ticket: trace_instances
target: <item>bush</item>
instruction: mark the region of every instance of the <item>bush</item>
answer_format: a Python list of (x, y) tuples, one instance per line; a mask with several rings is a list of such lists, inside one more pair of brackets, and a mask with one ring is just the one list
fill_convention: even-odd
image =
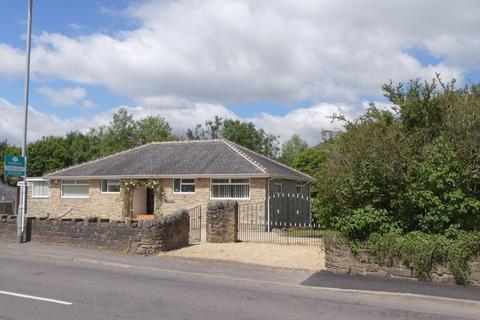
[(316, 186), (317, 198), (313, 203), (316, 219), (328, 228), (334, 228), (353, 240), (365, 240), (373, 233), (385, 233), (384, 229), (393, 226), (405, 234), (416, 231), (429, 234), (444, 234), (452, 227), (465, 231), (480, 231), (480, 85), (457, 90), (453, 85), (435, 81), (423, 83), (417, 80), (405, 86), (384, 85), (387, 98), (396, 106), (393, 110), (380, 110), (373, 105), (365, 114), (355, 121), (346, 121), (344, 129), (324, 146), (328, 153), (318, 169)]
[(385, 234), (376, 233), (371, 235), (368, 241), (368, 245), (376, 257), (379, 263), (390, 265), (397, 259), (416, 272), (419, 278), (425, 280), (430, 279), (430, 275), (434, 266), (437, 265), (446, 264), (454, 276), (456, 282), (460, 284), (467, 283), (470, 270), (468, 262), (476, 255), (480, 252), (480, 234), (454, 230), (449, 230), (448, 234), (442, 235), (429, 234), (417, 231), (403, 235), (397, 230), (393, 229)]
[(392, 228), (393, 224), (391, 219), (385, 209), (376, 209), (371, 206), (367, 206), (359, 209), (354, 209), (351, 213), (339, 219), (337, 225), (337, 229), (347, 238), (353, 240), (358, 240), (362, 241), (367, 239), (371, 233), (382, 233)]

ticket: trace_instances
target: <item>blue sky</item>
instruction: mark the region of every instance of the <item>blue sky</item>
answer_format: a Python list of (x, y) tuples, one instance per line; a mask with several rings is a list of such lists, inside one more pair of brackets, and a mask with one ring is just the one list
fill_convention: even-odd
[[(358, 116), (369, 101), (385, 102), (380, 90), (381, 84), (391, 79), (397, 82), (419, 77), (430, 78), (439, 71), (444, 79), (458, 78), (461, 83), (474, 84), (480, 80), (480, 39), (474, 31), (479, 29), (480, 3), (474, 1), (461, 5), (446, 1), (405, 1), (400, 4), (370, 1), (346, 5), (343, 1), (281, 0), (259, 2), (247, 0), (143, 0), (86, 0), (80, 1), (34, 0), (32, 71), (30, 104), (33, 109), (29, 126), (31, 141), (50, 134), (62, 134), (70, 130), (85, 130), (108, 122), (114, 109), (125, 105), (137, 117), (153, 114), (164, 116), (178, 133), (217, 115), (251, 121), (284, 140), (297, 132), (312, 144), (317, 142), (323, 129), (332, 129), (328, 116), (332, 113), (343, 113), (350, 117)], [(12, 124), (20, 114), (23, 101), (23, 78), (27, 0), (16, 1), (0, 0), (0, 111), (4, 116), (0, 123), (0, 138), (19, 143), (20, 131)]]

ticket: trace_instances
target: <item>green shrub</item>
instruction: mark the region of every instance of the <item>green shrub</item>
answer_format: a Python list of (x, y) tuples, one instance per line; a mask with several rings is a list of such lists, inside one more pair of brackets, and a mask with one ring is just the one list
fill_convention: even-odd
[(339, 219), (337, 225), (337, 229), (347, 238), (353, 240), (358, 240), (362, 241), (367, 239), (370, 234), (378, 232), (383, 233), (390, 229), (392, 226), (392, 221), (385, 209), (376, 209), (371, 206), (367, 206), (363, 208), (352, 210), (351, 213)]
[[(425, 280), (429, 279), (432, 271), (435, 265), (439, 265), (446, 264), (453, 275), (457, 283), (462, 284), (467, 283), (470, 270), (468, 262), (476, 255), (480, 252), (480, 233), (472, 233), (451, 229), (444, 235), (435, 235), (416, 231), (403, 235), (397, 229), (393, 229), (388, 232), (383, 234), (376, 233), (371, 235), (368, 241), (368, 245), (376, 257), (377, 261), (381, 264), (391, 265), (394, 260), (399, 260), (411, 269), (416, 272), (419, 278)], [(352, 247), (356, 247), (355, 243)]]

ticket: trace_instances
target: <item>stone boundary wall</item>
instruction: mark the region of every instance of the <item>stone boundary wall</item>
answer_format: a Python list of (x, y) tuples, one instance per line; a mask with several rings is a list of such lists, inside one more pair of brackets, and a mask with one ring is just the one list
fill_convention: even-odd
[[(26, 220), (26, 241), (30, 241), (51, 244), (62, 244), (79, 247), (90, 248), (136, 254), (153, 254), (163, 251), (167, 251), (189, 245), (189, 213), (185, 210), (180, 210), (164, 218), (150, 221), (138, 221), (134, 220), (118, 221), (106, 219), (90, 218), (52, 219), (31, 217)], [(0, 241), (16, 242), (16, 216), (0, 216)]]
[(233, 201), (215, 201), (208, 204), (206, 215), (206, 241), (213, 243), (229, 243), (238, 241), (238, 203)]
[[(375, 258), (367, 248), (360, 247), (358, 253), (354, 254), (348, 245), (331, 243), (325, 243), (325, 266), (327, 271), (341, 274), (345, 274), (369, 276), (381, 278), (406, 279), (411, 280), (419, 280), (416, 274), (408, 267), (398, 261), (394, 261), (391, 267), (378, 264)], [(435, 266), (430, 276), (432, 282), (451, 283), (455, 283), (453, 274), (450, 271), (447, 266)], [(480, 286), (480, 256), (476, 256), (473, 260), (469, 262), (470, 268), (469, 284), (477, 286)]]

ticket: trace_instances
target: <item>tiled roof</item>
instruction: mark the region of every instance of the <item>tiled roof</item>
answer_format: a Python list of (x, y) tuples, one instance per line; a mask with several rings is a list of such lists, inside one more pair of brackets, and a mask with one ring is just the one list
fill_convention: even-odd
[(252, 177), (256, 176), (269, 177), (277, 177), (306, 181), (311, 181), (311, 177), (276, 162), (230, 142), (226, 140), (200, 140), (196, 141), (164, 142), (156, 142), (148, 144), (103, 158), (61, 170), (47, 175), (46, 177), (52, 179), (56, 178), (105, 177), (140, 177), (206, 176), (241, 176)]

